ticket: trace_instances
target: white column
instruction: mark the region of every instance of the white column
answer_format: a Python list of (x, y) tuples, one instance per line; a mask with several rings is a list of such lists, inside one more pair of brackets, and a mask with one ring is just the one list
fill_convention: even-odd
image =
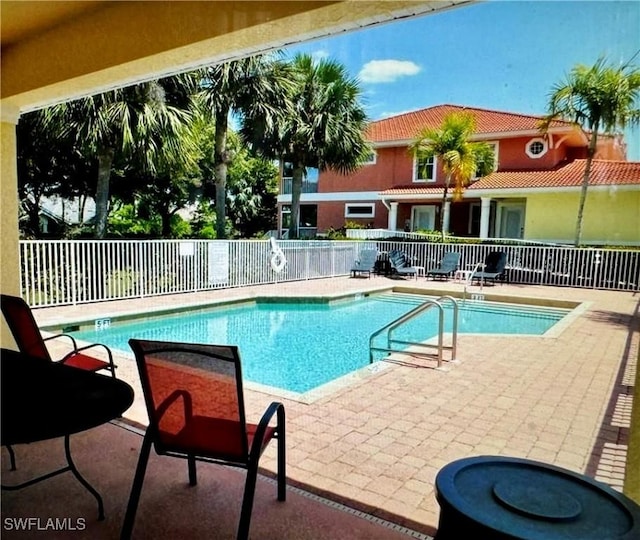
[(442, 225), (443, 232), (447, 232), (449, 231), (450, 219), (450, 208), (451, 204), (450, 200), (445, 202), (443, 220), (442, 222), (443, 226)]
[(480, 239), (485, 239), (489, 237), (489, 226), (490, 210), (490, 206), (491, 198), (487, 197), (481, 197), (481, 205), (480, 228)]
[(389, 211), (388, 216), (388, 230), (397, 230), (397, 220), (398, 202), (391, 202)]

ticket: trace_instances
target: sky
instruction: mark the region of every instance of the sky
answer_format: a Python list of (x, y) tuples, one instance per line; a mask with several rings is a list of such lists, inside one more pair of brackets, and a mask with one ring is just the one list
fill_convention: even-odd
[[(393, 22), (312, 41), (284, 49), (288, 56), (301, 52), (340, 61), (347, 69), (350, 76), (360, 81), (363, 103), (371, 120), (445, 103), (536, 115), (545, 115), (549, 96), (554, 86), (564, 81), (576, 64), (593, 65), (601, 56), (618, 67), (633, 59), (632, 64), (640, 69), (640, 1), (594, 0), (490, 0), (429, 15)], [(628, 160), (640, 161), (640, 127), (625, 130)]]

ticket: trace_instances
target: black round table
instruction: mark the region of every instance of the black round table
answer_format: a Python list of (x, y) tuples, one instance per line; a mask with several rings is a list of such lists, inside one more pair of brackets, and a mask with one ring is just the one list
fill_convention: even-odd
[[(133, 390), (126, 382), (107, 376), (30, 356), (3, 347), (0, 351), (1, 444), (9, 446), (24, 443), (30, 443), (64, 436), (67, 466), (16, 485), (2, 484), (2, 490), (17, 490), (68, 471), (73, 473), (78, 480), (98, 501), (98, 519), (104, 519), (103, 503), (99, 494), (80, 474), (72, 460), (69, 439), (70, 435), (101, 425), (121, 416), (132, 404), (134, 395)], [(3, 480), (10, 478), (10, 473), (4, 473)]]
[(436, 476), (436, 497), (441, 508), (439, 524), (436, 540), (455, 540), (476, 538), (486, 540), (602, 540), (607, 539), (640, 540), (640, 506), (622, 494), (588, 477), (554, 466), (530, 460), (495, 456), (481, 456), (458, 460), (445, 466)]

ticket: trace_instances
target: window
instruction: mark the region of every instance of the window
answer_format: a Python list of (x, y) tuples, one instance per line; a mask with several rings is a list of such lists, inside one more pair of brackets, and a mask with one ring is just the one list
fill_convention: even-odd
[(529, 141), (526, 146), (525, 152), (530, 158), (535, 159), (539, 158), (546, 154), (548, 147), (546, 140), (541, 138), (534, 138)]
[[(493, 154), (494, 158), (493, 171), (496, 171), (498, 168), (498, 142), (488, 142), (487, 145), (491, 147)], [(480, 170), (481, 159), (477, 165), (476, 172), (472, 178), (472, 180), (476, 180), (479, 178), (478, 173), (479, 168)]]
[(345, 205), (345, 218), (371, 218), (375, 216), (375, 203), (349, 203)]
[[(305, 205), (300, 205), (299, 228), (317, 228), (317, 205), (303, 204)], [(282, 229), (289, 229), (291, 222), (291, 205), (283, 205), (281, 214), (282, 216)]]
[(363, 162), (363, 165), (372, 165), (376, 164), (377, 158), (377, 152), (373, 151), (367, 155)]
[(434, 156), (431, 156), (416, 154), (414, 161), (413, 182), (431, 182), (435, 181), (435, 160)]

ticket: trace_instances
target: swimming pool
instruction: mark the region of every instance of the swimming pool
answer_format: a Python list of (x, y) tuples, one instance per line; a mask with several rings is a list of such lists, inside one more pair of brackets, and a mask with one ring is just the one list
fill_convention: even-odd
[[(243, 375), (245, 380), (297, 393), (303, 393), (369, 364), (369, 339), (372, 333), (410, 310), (424, 300), (425, 296), (385, 293), (327, 302), (316, 299), (264, 299), (147, 319), (115, 323), (102, 330), (95, 329), (71, 332), (76, 338), (91, 342), (100, 342), (131, 355), (127, 341), (131, 338), (184, 342), (234, 344), (239, 346), (242, 359)], [(460, 302), (459, 333), (543, 334), (568, 313), (568, 309), (505, 305), (488, 302)], [(429, 310), (407, 324), (397, 333), (398, 339), (427, 340), (437, 333), (437, 310)], [(446, 331), (450, 331), (452, 316), (445, 316), (448, 326)]]

